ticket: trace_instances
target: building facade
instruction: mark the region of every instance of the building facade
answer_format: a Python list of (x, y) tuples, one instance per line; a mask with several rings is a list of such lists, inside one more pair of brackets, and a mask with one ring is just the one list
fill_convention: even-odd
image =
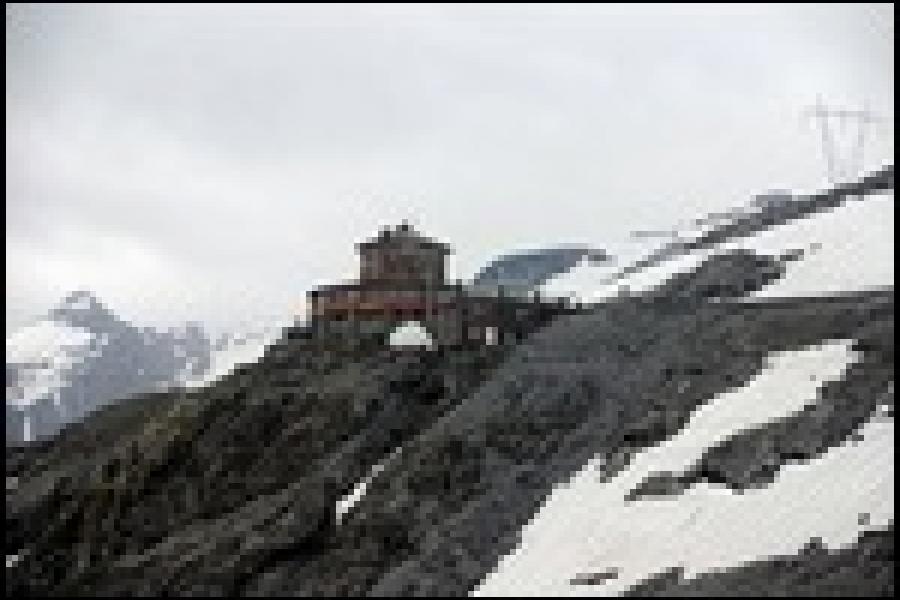
[(313, 322), (329, 326), (332, 331), (342, 327), (348, 331), (388, 332), (393, 328), (409, 322), (419, 323), (427, 330), (438, 346), (487, 345), (506, 342), (510, 335), (521, 335), (559, 309), (559, 305), (539, 301), (507, 298), (497, 294), (476, 293), (462, 284), (445, 281), (445, 260), (451, 250), (448, 246), (420, 234), (404, 222), (397, 227), (385, 229), (373, 238), (357, 245), (360, 262), (360, 274), (355, 282), (321, 287), (310, 292), (308, 296), (310, 318)]

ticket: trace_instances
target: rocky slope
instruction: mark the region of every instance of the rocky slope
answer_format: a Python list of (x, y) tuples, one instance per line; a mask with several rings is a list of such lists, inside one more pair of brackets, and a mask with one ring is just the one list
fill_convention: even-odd
[[(778, 280), (797, 257), (740, 252), (718, 252), (699, 261), (699, 267), (650, 287), (648, 293), (619, 294), (537, 325), (536, 331), (516, 344), (494, 347), (396, 351), (385, 347), (386, 331), (366, 337), (337, 338), (312, 325), (292, 328), (256, 362), (242, 366), (206, 387), (157, 393), (110, 407), (30, 448), (7, 453), (7, 594), (294, 595), (463, 595), (474, 591), (518, 545), (525, 529), (547, 502), (590, 463), (601, 485), (623, 472), (641, 453), (675, 437), (706, 404), (759, 378), (774, 354), (814, 348), (831, 341), (846, 341), (854, 357), (846, 369), (822, 383), (806, 408), (722, 439), (685, 470), (651, 473), (627, 491), (633, 504), (682, 495), (693, 486), (711, 482), (736, 492), (768, 487), (785, 469), (801, 467), (845, 444), (862, 427), (893, 406), (893, 286), (814, 296), (747, 300), (759, 289)], [(689, 580), (662, 564), (659, 575), (631, 588), (634, 594), (715, 593), (749, 583), (763, 594), (795, 589), (813, 593), (865, 584), (870, 594), (892, 594), (892, 545), (874, 531), (845, 551), (811, 550)], [(719, 223), (686, 253), (825, 210), (838, 201), (834, 190), (790, 203), (765, 203), (764, 214), (734, 227)], [(349, 508), (342, 500), (363, 481), (367, 484)], [(888, 180), (883, 173), (872, 180), (884, 188)]]

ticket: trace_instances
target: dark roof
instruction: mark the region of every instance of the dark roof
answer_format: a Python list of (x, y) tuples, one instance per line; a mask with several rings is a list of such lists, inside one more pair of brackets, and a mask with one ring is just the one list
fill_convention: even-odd
[(450, 252), (451, 247), (432, 238), (422, 235), (404, 221), (400, 225), (393, 227), (387, 227), (383, 229), (375, 236), (367, 240), (356, 245), (358, 249), (388, 246), (404, 243), (410, 243), (416, 246), (424, 248), (440, 249), (446, 252)]

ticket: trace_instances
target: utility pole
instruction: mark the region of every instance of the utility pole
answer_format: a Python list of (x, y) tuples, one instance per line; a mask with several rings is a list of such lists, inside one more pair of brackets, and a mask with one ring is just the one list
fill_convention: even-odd
[[(814, 107), (808, 109), (808, 115), (817, 122), (821, 136), (822, 151), (826, 164), (827, 177), (830, 184), (836, 184), (838, 179), (846, 178), (851, 175), (858, 175), (864, 166), (864, 147), (869, 127), (882, 120), (865, 106), (856, 110), (832, 108), (826, 105), (819, 96)], [(846, 134), (849, 125), (856, 125), (855, 143), (848, 158), (840, 152), (840, 134)], [(832, 126), (835, 121), (838, 123), (837, 132)]]

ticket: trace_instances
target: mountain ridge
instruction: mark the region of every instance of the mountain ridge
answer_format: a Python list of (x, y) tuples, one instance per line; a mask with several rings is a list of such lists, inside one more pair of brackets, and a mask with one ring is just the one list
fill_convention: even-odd
[[(885, 405), (892, 407), (894, 286), (812, 296), (756, 298), (752, 294), (791, 275), (785, 265), (805, 260), (802, 255), (724, 249), (646, 288), (579, 305), (529, 328), (531, 334), (498, 346), (395, 349), (385, 345), (385, 332), (338, 339), (317, 321), (289, 327), (254, 362), (241, 365), (205, 387), (156, 393), (146, 402), (112, 405), (21, 455), (7, 452), (7, 475), (15, 484), (7, 495), (7, 555), (18, 557), (7, 571), (7, 594), (276, 595), (463, 595), (469, 593), (521, 543), (522, 531), (551, 496), (594, 460), (604, 483), (625, 470), (638, 454), (673, 437), (712, 399), (745, 387), (767, 368), (771, 355), (819, 347), (833, 340), (845, 341), (854, 354), (848, 367), (818, 387), (806, 410), (735, 433), (703, 453), (693, 470), (658, 474), (698, 482), (721, 482), (734, 493), (769, 487), (775, 476), (802, 467), (845, 443)], [(704, 575), (702, 589), (718, 590), (745, 575), (765, 589), (762, 573), (785, 573), (793, 591), (823, 592), (831, 579), (796, 582), (795, 573), (822, 572), (822, 564), (849, 564), (840, 585), (866, 581), (873, 594), (891, 594), (894, 576), (865, 551), (877, 547), (880, 558), (892, 551), (876, 533), (860, 539), (855, 553), (821, 556), (811, 572), (803, 560), (768, 560), (765, 567)], [(769, 220), (800, 219), (829, 210), (840, 194), (827, 192), (791, 202), (788, 209), (771, 201), (750, 225), (764, 229)], [(665, 574), (633, 592), (663, 594), (685, 589), (681, 578)], [(338, 516), (338, 504), (365, 479), (367, 490), (350, 509)], [(744, 227), (717, 224), (716, 243), (745, 235)], [(688, 252), (705, 250), (713, 235), (707, 231)], [(650, 479), (637, 492), (653, 491), (658, 480)], [(632, 502), (650, 501), (635, 492)], [(680, 488), (663, 490), (677, 498)]]

